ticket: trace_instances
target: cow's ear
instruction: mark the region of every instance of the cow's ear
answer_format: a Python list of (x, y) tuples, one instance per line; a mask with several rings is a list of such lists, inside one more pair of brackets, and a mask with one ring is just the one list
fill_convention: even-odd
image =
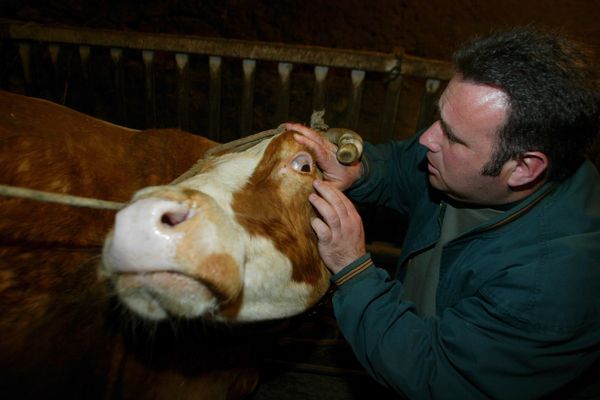
[(514, 164), (507, 182), (511, 188), (519, 188), (532, 185), (544, 180), (549, 167), (549, 161), (547, 156), (541, 152), (526, 152), (517, 159), (512, 161)]

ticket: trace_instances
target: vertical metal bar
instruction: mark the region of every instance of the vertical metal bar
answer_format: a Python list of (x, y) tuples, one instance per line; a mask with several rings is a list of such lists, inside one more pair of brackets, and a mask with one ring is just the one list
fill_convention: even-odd
[(60, 52), (60, 45), (55, 43), (51, 43), (48, 45), (48, 49), (53, 67), (52, 81), (50, 91), (52, 100), (56, 102), (60, 102), (59, 90), (60, 86), (59, 81), (58, 61), (58, 57)]
[(220, 116), (221, 94), (221, 57), (217, 56), (210, 56), (209, 59), (210, 82), (209, 87), (210, 102), (209, 107), (209, 134), (211, 135), (211, 139), (219, 141), (220, 139)]
[(154, 51), (144, 50), (142, 53), (142, 57), (145, 69), (145, 124), (146, 128), (156, 128), (156, 114), (155, 91), (154, 64), (153, 66), (154, 58)]
[(348, 110), (347, 123), (347, 127), (350, 129), (356, 130), (358, 123), (361, 106), (362, 94), (364, 87), (364, 79), (366, 74), (364, 70), (351, 70), (351, 80), (352, 86), (350, 102)]
[(289, 115), (290, 89), (290, 78), (291, 72), (293, 68), (293, 64), (280, 62), (278, 65), (279, 83), (278, 98), (277, 102), (276, 119), (276, 125), (288, 121)]
[(440, 81), (436, 79), (427, 79), (425, 83), (425, 89), (421, 103), (421, 106), (417, 126), (417, 131), (427, 127), (433, 123), (436, 106), (436, 102), (438, 97), (438, 92), (441, 85)]
[(31, 69), (30, 44), (27, 42), (18, 42), (19, 54), (21, 59), (25, 89), (26, 94), (31, 96), (35, 94), (33, 91), (33, 85), (31, 77)]
[(86, 80), (90, 79), (90, 71), (89, 62), (91, 50), (90, 51), (90, 46), (84, 45), (80, 45), (79, 48), (79, 54), (82, 67), (82, 72), (83, 76)]
[(241, 126), (241, 136), (245, 136), (252, 133), (253, 101), (255, 77), (256, 60), (248, 59), (244, 59), (242, 64), (244, 77), (242, 105)]
[(91, 76), (90, 57), (91, 51), (90, 46), (85, 45), (81, 45), (78, 47), (82, 74), (85, 94), (83, 97), (83, 109), (87, 114), (94, 115), (94, 98), (92, 82)]
[(392, 71), (389, 76), (386, 91), (382, 116), (380, 134), (377, 140), (379, 142), (390, 140), (393, 136), (397, 115), (402, 79), (402, 75), (397, 71)]
[(328, 67), (324, 66), (315, 66), (314, 72), (315, 76), (315, 80), (313, 100), (313, 110), (325, 110), (325, 80), (327, 76), (328, 71)]
[(123, 69), (122, 56), (123, 52), (121, 48), (111, 48), (110, 53), (114, 66), (114, 77), (116, 105), (117, 109), (116, 111), (117, 115), (117, 123), (126, 125), (126, 114), (124, 96), (124, 76)]
[(189, 80), (188, 67), (189, 55), (184, 53), (176, 53), (175, 58), (179, 74), (178, 87), (178, 127), (183, 130), (189, 130), (190, 125), (189, 120)]

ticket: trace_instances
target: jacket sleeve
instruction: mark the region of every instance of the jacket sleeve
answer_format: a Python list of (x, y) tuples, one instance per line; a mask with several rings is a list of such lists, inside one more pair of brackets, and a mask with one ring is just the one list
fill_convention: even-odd
[[(412, 399), (484, 399), (495, 398), (528, 399), (552, 392), (572, 379), (590, 364), (582, 364), (581, 352), (572, 347), (572, 332), (556, 333), (550, 342), (547, 332), (536, 332), (529, 327), (502, 315), (485, 296), (468, 297), (446, 310), (440, 317), (423, 318), (416, 315), (413, 302), (402, 301), (403, 287), (399, 281), (391, 280), (385, 270), (375, 267), (367, 254), (331, 278), (338, 286), (333, 298), (335, 315), (341, 330), (360, 362), (373, 377), (382, 384)], [(581, 349), (594, 344), (581, 343)], [(540, 372), (534, 377), (530, 376), (533, 370)]]

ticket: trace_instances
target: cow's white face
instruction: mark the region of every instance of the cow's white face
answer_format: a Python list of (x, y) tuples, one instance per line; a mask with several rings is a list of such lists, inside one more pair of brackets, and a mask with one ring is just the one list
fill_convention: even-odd
[(223, 321), (253, 321), (280, 318), (300, 313), (317, 302), (329, 285), (329, 275), (319, 256), (315, 237), (309, 224), (314, 212), (306, 199), (318, 174), (312, 155), (294, 140), (291, 132), (285, 132), (243, 152), (226, 154), (208, 162), (198, 174), (175, 185), (147, 188), (136, 193), (131, 204), (117, 214), (115, 228), (107, 238), (104, 245), (102, 273), (112, 280), (120, 298), (129, 308), (144, 317), (157, 320), (172, 316), (187, 318), (200, 317)]

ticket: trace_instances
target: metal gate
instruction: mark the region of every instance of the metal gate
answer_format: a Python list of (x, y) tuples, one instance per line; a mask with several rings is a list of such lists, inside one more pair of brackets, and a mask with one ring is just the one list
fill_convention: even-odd
[[(0, 20), (0, 38), (2, 42), (2, 88), (52, 100), (106, 120), (134, 128), (177, 127), (220, 141), (232, 140), (258, 131), (268, 129), (288, 120), (307, 122), (312, 111), (324, 109), (326, 122), (333, 126), (341, 126), (357, 130), (372, 142), (381, 142), (398, 136), (396, 130), (403, 106), (413, 102), (413, 123), (415, 130), (431, 122), (435, 99), (451, 75), (451, 66), (446, 62), (423, 59), (408, 55), (399, 49), (392, 53), (345, 50), (330, 48), (179, 35), (64, 27)], [(417, 82), (417, 91), (401, 99), (401, 90), (410, 79)]]

